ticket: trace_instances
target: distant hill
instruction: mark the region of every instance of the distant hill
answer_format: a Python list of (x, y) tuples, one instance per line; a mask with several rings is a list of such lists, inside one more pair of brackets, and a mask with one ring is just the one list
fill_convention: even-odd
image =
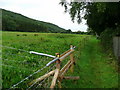
[(2, 11), (2, 29), (5, 31), (14, 31), (29, 32), (66, 32), (66, 30), (58, 26), (51, 23), (40, 21), (32, 19), (17, 13), (13, 12), (3, 9), (1, 9)]

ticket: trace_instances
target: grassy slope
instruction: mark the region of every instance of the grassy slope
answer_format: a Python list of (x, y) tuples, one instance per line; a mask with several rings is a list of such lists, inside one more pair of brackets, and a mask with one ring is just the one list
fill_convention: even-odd
[(118, 86), (118, 78), (117, 67), (116, 62), (112, 60), (103, 52), (99, 43), (99, 41), (94, 38), (91, 38), (86, 44), (84, 48), (80, 49), (79, 54), (81, 51), (81, 55), (78, 54), (79, 60), (78, 58), (75, 70), (76, 73), (72, 75), (78, 76), (79, 74), (80, 78), (78, 81), (74, 81), (70, 80), (72, 81), (65, 80), (64, 85), (64, 87), (69, 88), (67, 87), (74, 88), (78, 88), (76, 87), (83, 88), (117, 88)]

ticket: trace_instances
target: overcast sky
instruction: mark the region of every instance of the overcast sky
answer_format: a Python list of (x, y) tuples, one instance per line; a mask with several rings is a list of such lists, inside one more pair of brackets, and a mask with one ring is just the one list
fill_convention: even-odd
[(87, 27), (87, 25), (85, 25), (86, 21), (84, 19), (81, 24), (77, 24), (76, 22), (74, 23), (72, 22), (69, 14), (64, 12), (64, 7), (63, 7), (60, 5), (59, 4), (60, 0), (0, 0), (0, 8), (1, 8), (12, 11), (19, 13), (28, 17), (42, 21), (49, 22), (57, 25), (63, 28), (67, 29), (71, 29), (72, 31), (76, 31), (80, 30), (82, 31), (86, 31)]

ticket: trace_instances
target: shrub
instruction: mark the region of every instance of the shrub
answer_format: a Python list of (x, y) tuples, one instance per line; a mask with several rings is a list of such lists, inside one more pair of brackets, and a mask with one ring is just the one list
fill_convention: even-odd
[(104, 31), (102, 32), (100, 36), (101, 42), (103, 46), (105, 49), (106, 50), (112, 49), (113, 41), (113, 37), (117, 35), (117, 36), (120, 35), (120, 27), (119, 27), (115, 29), (108, 28)]
[(38, 34), (34, 34), (34, 36), (38, 36)]
[(22, 36), (27, 36), (27, 34), (23, 34)]
[(20, 36), (18, 33), (16, 36)]

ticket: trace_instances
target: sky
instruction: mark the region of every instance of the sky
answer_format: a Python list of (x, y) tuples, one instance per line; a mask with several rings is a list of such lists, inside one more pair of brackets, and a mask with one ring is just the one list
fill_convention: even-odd
[(60, 0), (0, 0), (0, 8), (1, 8), (15, 12), (19, 13), (30, 18), (32, 18), (38, 20), (52, 23), (59, 26), (60, 27), (61, 27), (68, 30), (69, 29), (71, 29), (73, 31), (78, 31), (78, 30), (82, 31), (86, 31), (87, 28), (86, 21), (83, 19), (81, 24), (77, 24), (77, 22), (74, 22), (74, 24), (71, 20), (69, 13), (65, 13), (64, 11), (64, 7), (63, 7), (60, 5), (59, 4)]

